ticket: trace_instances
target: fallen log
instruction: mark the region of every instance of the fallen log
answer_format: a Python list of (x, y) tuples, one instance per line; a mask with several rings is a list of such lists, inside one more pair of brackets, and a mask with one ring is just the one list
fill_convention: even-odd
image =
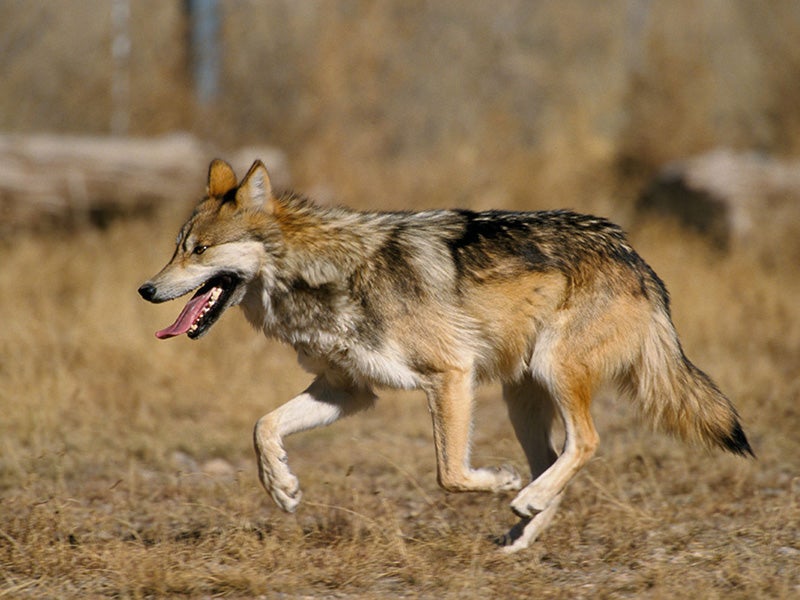
[(229, 160), (241, 177), (255, 158), (261, 158), (267, 166), (276, 186), (289, 186), (289, 173), (286, 157), (279, 149), (267, 146), (246, 147), (232, 152), (224, 152), (187, 134), (174, 134), (153, 138), (94, 137), (39, 134), (35, 135), (0, 135), (0, 237), (18, 232), (57, 227), (74, 227), (88, 225), (103, 227), (116, 218), (148, 214), (165, 202), (191, 203), (202, 193), (209, 161), (217, 155)]

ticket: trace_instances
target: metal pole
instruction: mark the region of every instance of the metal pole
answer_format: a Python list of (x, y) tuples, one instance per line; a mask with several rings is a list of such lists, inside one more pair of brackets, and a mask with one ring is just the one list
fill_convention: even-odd
[(129, 27), (130, 13), (130, 7), (129, 0), (112, 0), (111, 6), (112, 34), (112, 81), (111, 85), (112, 111), (110, 126), (113, 135), (127, 135), (130, 124), (130, 66), (131, 44)]
[(208, 107), (216, 98), (218, 93), (220, 61), (219, 34), (220, 25), (219, 21), (218, 0), (188, 0), (187, 5), (190, 21), (190, 33), (191, 53), (195, 92), (198, 104), (202, 107)]

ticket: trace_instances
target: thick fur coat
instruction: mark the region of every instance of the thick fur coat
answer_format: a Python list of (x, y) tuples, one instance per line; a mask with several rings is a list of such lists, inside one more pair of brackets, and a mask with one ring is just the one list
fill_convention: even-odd
[[(253, 436), (262, 484), (281, 508), (293, 512), (302, 498), (297, 479), (289, 469), (282, 441), (287, 434), (327, 424), (373, 404), (377, 387), (420, 389), (427, 394), (433, 425), (439, 483), (449, 491), (520, 491), (510, 505), (520, 520), (501, 541), (509, 551), (528, 546), (551, 520), (568, 482), (594, 453), (599, 440), (590, 414), (591, 398), (600, 384), (614, 383), (653, 423), (678, 436), (739, 454), (752, 454), (734, 408), (711, 380), (685, 357), (671, 320), (668, 294), (662, 281), (630, 246), (620, 228), (604, 219), (565, 211), (522, 212), (447, 210), (416, 212), (366, 212), (319, 206), (293, 193), (274, 193), (265, 167), (258, 160), (240, 183), (227, 163), (217, 160), (210, 165), (207, 194), (181, 230), (172, 260), (138, 291), (148, 300), (159, 303), (197, 290), (174, 324), (156, 333), (163, 338), (179, 335), (202, 336), (226, 308), (239, 304), (252, 325), (294, 347), (303, 366), (317, 376), (307, 390), (258, 421)], [(524, 486), (521, 477), (507, 467), (473, 468), (469, 459), (474, 386), (489, 380), (501, 380), (510, 418), (529, 463), (531, 481)], [(560, 454), (552, 446), (550, 434), (554, 419), (562, 420), (566, 436)]]

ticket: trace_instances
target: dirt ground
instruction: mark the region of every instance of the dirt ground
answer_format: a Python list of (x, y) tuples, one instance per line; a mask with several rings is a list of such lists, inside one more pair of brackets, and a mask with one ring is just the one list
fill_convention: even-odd
[[(298, 392), (309, 381), (289, 349), (268, 341), (248, 327), (238, 310), (230, 311), (202, 341), (157, 341), (152, 332), (174, 318), (178, 304), (149, 305), (137, 297), (136, 288), (167, 259), (183, 213), (117, 224), (104, 231), (18, 237), (0, 245), (0, 382), (0, 596), (17, 598), (160, 597), (362, 598), (613, 597), (791, 598), (800, 594), (800, 377), (800, 283), (792, 266), (766, 268), (742, 249), (721, 257), (701, 242), (662, 225), (644, 225), (631, 233), (634, 244), (671, 288), (675, 320), (689, 357), (713, 376), (737, 405), (758, 461), (697, 450), (642, 428), (629, 405), (603, 393), (593, 407), (601, 437), (600, 452), (570, 486), (555, 523), (528, 551), (503, 556), (491, 542), (515, 521), (507, 506), (512, 495), (448, 494), (437, 488), (429, 416), (421, 393), (384, 392), (376, 408), (330, 427), (288, 438), (289, 457), (306, 495), (296, 515), (280, 513), (259, 486), (250, 442), (255, 419)], [(477, 465), (510, 463), (523, 472), (524, 462), (495, 387), (487, 387), (478, 396), (474, 459)]]

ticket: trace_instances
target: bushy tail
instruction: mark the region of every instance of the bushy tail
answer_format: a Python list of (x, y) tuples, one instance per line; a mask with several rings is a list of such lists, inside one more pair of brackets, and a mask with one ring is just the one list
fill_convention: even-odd
[(654, 313), (649, 332), (622, 383), (624, 388), (635, 398), (637, 405), (648, 420), (656, 426), (685, 440), (699, 442), (709, 447), (718, 447), (736, 454), (755, 456), (742, 429), (737, 412), (732, 404), (707, 375), (691, 363), (684, 354), (667, 310), (659, 306)]

